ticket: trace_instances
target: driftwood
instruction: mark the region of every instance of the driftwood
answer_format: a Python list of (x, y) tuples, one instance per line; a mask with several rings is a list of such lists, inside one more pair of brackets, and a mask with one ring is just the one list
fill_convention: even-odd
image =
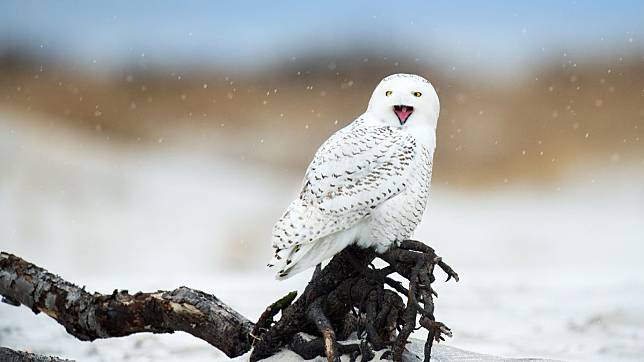
[(91, 341), (101, 338), (119, 337), (141, 332), (164, 333), (171, 333), (175, 331), (184, 331), (204, 340), (221, 350), (229, 356), (237, 356), (246, 352), (250, 347), (249, 335), (254, 324), (233, 310), (214, 296), (184, 287), (169, 291), (130, 294), (126, 291), (115, 291), (108, 295), (89, 292), (18, 257), (3, 252), (0, 256), (0, 292), (6, 301), (27, 306), (37, 313), (43, 312), (65, 327), (68, 333), (83, 341)]
[[(238, 356), (252, 349), (250, 360), (255, 361), (271, 356), (283, 348), (289, 348), (306, 359), (324, 355), (330, 361), (338, 361), (341, 354), (349, 354), (354, 359), (361, 354), (363, 360), (371, 359), (374, 351), (389, 347), (392, 360), (400, 361), (410, 334), (416, 329), (417, 316), (420, 315), (419, 325), (429, 331), (425, 347), (425, 361), (429, 361), (432, 345), (452, 334), (445, 324), (435, 321), (433, 297), (437, 295), (432, 288), (434, 266), (438, 265), (451, 278), (458, 280), (458, 275), (434, 253), (433, 249), (420, 242), (409, 240), (381, 255), (355, 247), (349, 247), (334, 257), (326, 267), (316, 272), (300, 297), (293, 292), (270, 305), (254, 324), (212, 295), (185, 287), (169, 291), (130, 294), (126, 291), (115, 290), (112, 294), (91, 293), (16, 256), (0, 252), (0, 293), (7, 304), (28, 306), (36, 313), (44, 312), (66, 328), (67, 332), (81, 340), (90, 341), (100, 338), (119, 337), (141, 332), (164, 333), (183, 331), (206, 341), (230, 357)], [(371, 262), (377, 257), (384, 260), (390, 265), (377, 270)], [(408, 287), (389, 277), (396, 272), (409, 281)], [(352, 344), (337, 343), (357, 335), (361, 342)], [(313, 337), (304, 338), (302, 332)], [(281, 318), (274, 320), (280, 312)]]
[(0, 347), (0, 361), (5, 362), (73, 362), (69, 360), (57, 358), (58, 357), (43, 356), (27, 352), (19, 351), (15, 351), (8, 348)]

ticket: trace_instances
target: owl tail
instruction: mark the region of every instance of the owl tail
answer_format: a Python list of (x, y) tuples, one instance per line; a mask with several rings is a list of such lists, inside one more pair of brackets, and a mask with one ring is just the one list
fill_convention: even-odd
[(290, 248), (286, 258), (281, 260), (280, 268), (275, 278), (279, 280), (284, 280), (289, 278), (296, 274), (320, 263), (323, 260), (318, 260), (317, 255), (314, 251), (316, 247), (316, 241), (308, 244), (300, 245)]
[[(276, 279), (281, 280), (287, 279), (307, 269), (315, 266), (332, 257), (341, 251), (347, 246), (353, 242), (353, 238), (339, 237), (336, 233), (316, 240), (310, 243), (299, 245), (280, 251), (284, 252), (285, 258), (281, 255), (280, 263), (281, 267), (276, 275)], [(277, 255), (273, 260), (277, 259)]]
[(291, 254), (292, 250), (291, 249), (293, 248), (280, 249), (274, 248), (274, 255), (273, 257), (267, 265), (267, 267), (271, 268), (278, 267), (282, 270), (282, 265), (284, 265), (286, 261), (288, 256)]

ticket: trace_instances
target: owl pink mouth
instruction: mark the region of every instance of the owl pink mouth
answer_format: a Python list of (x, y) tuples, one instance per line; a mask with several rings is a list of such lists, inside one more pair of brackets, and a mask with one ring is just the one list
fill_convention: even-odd
[(401, 125), (404, 125), (413, 112), (414, 108), (412, 106), (402, 105), (397, 105), (393, 107), (394, 114), (395, 113), (396, 114), (399, 120)]

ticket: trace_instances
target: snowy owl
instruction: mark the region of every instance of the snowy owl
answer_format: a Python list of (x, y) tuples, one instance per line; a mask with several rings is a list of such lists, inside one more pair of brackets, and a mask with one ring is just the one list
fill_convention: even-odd
[(285, 279), (327, 260), (352, 243), (382, 253), (396, 243), (410, 238), (421, 219), (429, 197), (433, 158), (436, 142), (436, 130), (440, 107), (437, 93), (429, 81), (417, 75), (407, 74), (394, 74), (383, 79), (374, 90), (366, 111), (349, 125), (333, 134), (318, 150), (306, 172), (299, 197), (292, 202), (273, 228), (272, 243), (275, 254), (268, 267), (278, 267), (277, 279)]

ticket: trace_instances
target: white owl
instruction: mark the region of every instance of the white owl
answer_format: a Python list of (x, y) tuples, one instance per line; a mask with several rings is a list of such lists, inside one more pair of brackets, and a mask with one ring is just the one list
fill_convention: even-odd
[(363, 248), (373, 247), (377, 252), (384, 252), (395, 243), (410, 238), (421, 219), (429, 196), (432, 168), (432, 161), (436, 143), (436, 130), (440, 106), (437, 94), (431, 83), (421, 76), (407, 74), (394, 74), (383, 79), (374, 90), (365, 113), (350, 124), (334, 134), (320, 147), (306, 172), (299, 197), (293, 201), (273, 229), (272, 244), (275, 254), (268, 267), (278, 267), (277, 279), (284, 279), (322, 262), (354, 243)]

